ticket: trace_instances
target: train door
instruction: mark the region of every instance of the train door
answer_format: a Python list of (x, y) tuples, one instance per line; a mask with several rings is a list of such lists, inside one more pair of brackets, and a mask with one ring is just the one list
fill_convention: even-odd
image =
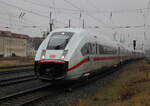
[(91, 70), (92, 68), (92, 62), (93, 64), (92, 60), (91, 49), (92, 49), (90, 41), (87, 43), (85, 43), (81, 49), (81, 52), (84, 60), (89, 62), (85, 62), (83, 68), (83, 72), (87, 72)]
[(118, 44), (118, 55), (119, 59), (118, 57), (120, 64), (122, 62), (121, 49), (121, 48)]
[(92, 45), (92, 43), (89, 43), (89, 53), (88, 57), (90, 65), (92, 66), (93, 64), (93, 55), (92, 48), (93, 50)]
[(94, 38), (91, 39), (90, 48), (90, 53), (89, 57), (90, 65), (93, 70), (97, 68), (96, 60), (95, 62), (94, 59), (96, 58), (97, 50), (97, 42), (96, 41), (97, 37), (95, 35)]

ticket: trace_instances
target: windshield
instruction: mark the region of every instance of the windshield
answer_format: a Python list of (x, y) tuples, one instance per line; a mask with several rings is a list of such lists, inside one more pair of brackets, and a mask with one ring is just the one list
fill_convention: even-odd
[(51, 36), (48, 44), (47, 47), (48, 50), (64, 50), (69, 41), (73, 34), (72, 32), (55, 32), (57, 33), (53, 33), (52, 36)]

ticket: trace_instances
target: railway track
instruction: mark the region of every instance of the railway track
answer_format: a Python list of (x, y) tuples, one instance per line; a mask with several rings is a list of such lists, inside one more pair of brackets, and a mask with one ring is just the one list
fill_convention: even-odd
[(0, 61), (6, 60), (4, 61), (9, 60), (9, 61), (16, 60), (25, 61), (34, 60), (34, 57), (2, 57), (1, 56)]
[(47, 93), (32, 99), (19, 104), (19, 105), (16, 106), (25, 106), (33, 103), (40, 100), (41, 99), (43, 99), (45, 97), (50, 97), (54, 96), (55, 98), (55, 96), (65, 92), (72, 92), (74, 90), (79, 89), (84, 86), (88, 84), (93, 82), (94, 81), (104, 77), (107, 75), (112, 73), (116, 71), (122, 67), (118, 67), (120, 68), (115, 68), (110, 71), (107, 72), (102, 74), (102, 72), (100, 75), (100, 73), (97, 75), (94, 74), (90, 77), (82, 78), (73, 83), (66, 85), (62, 86), (64, 87), (63, 89), (58, 86), (59, 87), (55, 87), (57, 88), (52, 90), (52, 91), (47, 92)]
[(34, 102), (44, 98), (52, 96), (50, 97), (54, 97), (64, 92), (64, 90), (57, 89), (51, 88), (51, 89), (44, 91), (41, 92), (43, 93), (39, 95), (41, 96), (37, 96), (31, 99), (20, 103), (15, 106), (25, 106), (33, 103)]
[(44, 84), (46, 85), (42, 85), (34, 88), (28, 89), (22, 91), (16, 92), (18, 93), (14, 93), (1, 97), (0, 96), (0, 101), (5, 100), (9, 98), (17, 96), (23, 94), (27, 93), (41, 89), (47, 87), (51, 85), (52, 84)]
[(24, 70), (28, 71), (27, 70), (29, 71), (34, 69), (33, 64), (28, 64), (30, 65), (22, 65), (8, 66), (1, 66), (0, 69), (0, 75), (6, 74), (9, 73), (13, 73), (17, 72), (15, 73), (20, 72), (20, 69), (22, 69), (22, 71), (26, 71)]
[[(2, 97), (0, 97), (0, 105), (16, 106), (21, 106), (33, 101), (34, 101), (41, 98), (45, 95), (47, 95), (47, 93), (46, 93), (41, 96), (37, 96), (36, 98), (32, 98), (28, 100), (17, 101), (19, 100), (17, 99), (16, 98), (13, 102), (13, 98), (15, 98), (19, 97), (20, 100), (20, 97), (30, 93), (34, 92), (38, 91), (36, 92), (40, 91), (40, 90), (50, 86), (52, 85), (50, 83), (46, 83), (41, 85), (40, 85), (37, 87), (36, 87), (29, 89), (23, 90), (18, 92), (12, 93), (8, 95), (6, 95)], [(18, 103), (14, 102), (16, 101), (20, 103)]]
[(14, 68), (18, 68), (22, 67), (20, 68), (24, 67), (28, 67), (33, 66), (33, 64), (30, 64), (26, 65), (20, 65), (8, 66), (1, 66), (0, 69), (5, 69), (12, 68), (10, 69)]
[(12, 66), (4, 67), (0, 67), (0, 86), (2, 86), (15, 83), (20, 82), (27, 81), (25, 80), (30, 80), (34, 79), (35, 75), (34, 77), (34, 68), (32, 64), (28, 65), (24, 65)]
[(5, 86), (13, 84), (20, 83), (27, 81), (34, 80), (38, 78), (34, 75), (28, 75), (30, 76), (25, 76), (13, 78), (8, 79), (0, 80), (0, 86)]
[[(8, 99), (19, 98), (17, 99), (14, 99), (15, 102), (17, 100), (20, 102), (18, 103), (14, 102), (14, 104), (17, 104), (13, 106), (22, 106), (34, 103), (35, 102), (42, 99), (43, 98), (48, 96), (48, 97), (59, 95), (62, 93), (64, 93), (66, 91), (71, 91), (76, 89), (80, 89), (81, 87), (94, 81), (102, 78), (105, 77), (105, 76), (115, 72), (123, 67), (125, 65), (120, 65), (120, 66), (116, 68), (112, 68), (108, 70), (109, 69), (105, 69), (105, 73), (100, 73), (96, 74), (94, 73), (89, 77), (81, 78), (75, 82), (67, 85), (63, 86), (63, 90), (62, 87), (60, 90), (60, 86), (57, 87), (53, 89), (49, 89), (41, 91), (38, 90), (40, 90), (44, 88), (50, 87), (50, 88), (52, 87), (53, 88), (51, 83), (46, 83), (43, 85), (33, 88), (17, 92), (18, 93), (14, 93), (1, 97), (0, 96), (0, 101), (6, 102), (9, 102), (12, 106), (13, 102), (13, 101), (8, 101), (10, 100)], [(21, 98), (20, 95), (27, 94), (35, 92), (36, 91), (40, 91), (37, 93), (40, 93), (40, 95), (36, 96), (33, 98), (26, 100), (21, 100), (18, 99), (22, 99)], [(34, 95), (33, 93), (32, 97)], [(6, 105), (9, 106), (11, 105)], [(0, 103), (1, 105), (1, 102)]]

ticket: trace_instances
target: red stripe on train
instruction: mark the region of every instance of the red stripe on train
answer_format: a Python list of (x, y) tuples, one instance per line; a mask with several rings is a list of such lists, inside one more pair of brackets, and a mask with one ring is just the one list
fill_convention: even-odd
[(85, 59), (84, 59), (74, 66), (68, 69), (68, 71), (69, 71), (73, 70), (77, 68), (84, 63), (88, 62), (90, 60), (87, 58)]
[[(120, 58), (120, 56), (113, 56), (109, 57), (97, 57), (92, 60), (96, 61), (100, 61), (101, 59), (101, 61), (105, 60), (109, 60), (116, 59)], [(85, 59), (84, 59), (74, 66), (68, 69), (68, 71), (69, 71), (73, 70), (77, 68), (81, 65), (87, 62), (89, 62), (89, 59), (87, 58)]]
[(48, 62), (57, 63), (64, 63), (65, 64), (67, 62), (55, 60), (42, 60), (37, 63), (50, 63)]
[(112, 56), (110, 57), (97, 57), (93, 59), (95, 61), (104, 60), (108, 60), (117, 59), (121, 57), (119, 56)]

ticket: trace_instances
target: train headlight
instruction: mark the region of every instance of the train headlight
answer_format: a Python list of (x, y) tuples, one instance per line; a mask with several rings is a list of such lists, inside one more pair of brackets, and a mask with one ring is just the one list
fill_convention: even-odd
[(43, 49), (41, 53), (41, 59), (45, 59), (46, 50)]
[(45, 58), (44, 54), (42, 57), (41, 55), (41, 59), (45, 59)]
[(66, 56), (61, 56), (62, 61), (65, 57)]
[(62, 55), (61, 58), (63, 61), (68, 52), (68, 50), (64, 50)]

